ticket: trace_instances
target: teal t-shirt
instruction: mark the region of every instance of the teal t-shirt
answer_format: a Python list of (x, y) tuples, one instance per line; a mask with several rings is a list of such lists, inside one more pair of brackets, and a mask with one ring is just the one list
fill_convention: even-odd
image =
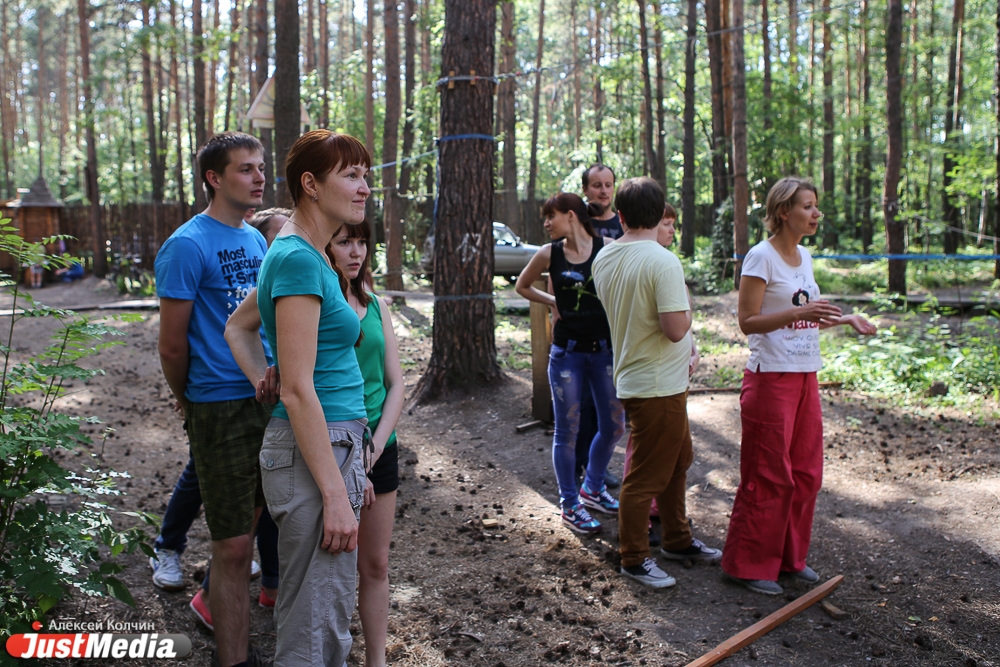
[[(301, 237), (291, 235), (275, 239), (261, 266), (258, 282), (258, 305), (267, 337), (271, 342), (279, 372), (277, 353), (279, 343), (275, 323), (275, 300), (283, 296), (316, 295), (321, 299), (316, 361), (313, 379), (316, 392), (323, 407), (326, 421), (344, 421), (367, 417), (364, 402), (364, 383), (354, 349), (361, 329), (359, 319), (344, 297), (336, 274), (321, 255)], [(288, 419), (286, 408), (279, 401), (272, 416)]]

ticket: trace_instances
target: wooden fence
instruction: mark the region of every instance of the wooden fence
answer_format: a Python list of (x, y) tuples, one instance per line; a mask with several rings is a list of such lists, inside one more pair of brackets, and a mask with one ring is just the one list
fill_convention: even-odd
[[(191, 216), (190, 208), (182, 204), (172, 202), (161, 204), (145, 203), (111, 204), (102, 206), (102, 219), (110, 262), (126, 254), (141, 258), (140, 268), (152, 272), (155, 256), (163, 242), (182, 224)], [(70, 206), (61, 211), (60, 231), (75, 238), (67, 242), (67, 253), (87, 259), (87, 269), (92, 270), (93, 245), (89, 217), (89, 206)]]

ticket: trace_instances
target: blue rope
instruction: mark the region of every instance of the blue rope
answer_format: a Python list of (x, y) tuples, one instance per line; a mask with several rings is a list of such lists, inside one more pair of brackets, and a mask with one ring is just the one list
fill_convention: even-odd
[[(930, 261), (953, 260), (965, 261), (992, 260), (1000, 259), (1000, 255), (957, 255), (935, 254), (841, 254), (839, 255), (814, 255), (811, 259), (860, 260), (867, 260), (882, 259), (912, 261)], [(746, 255), (734, 254), (734, 259), (744, 259)]]

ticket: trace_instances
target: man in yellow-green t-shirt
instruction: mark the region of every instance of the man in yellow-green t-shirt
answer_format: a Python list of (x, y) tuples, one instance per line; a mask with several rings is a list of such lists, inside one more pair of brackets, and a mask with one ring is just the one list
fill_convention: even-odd
[(664, 211), (664, 192), (654, 180), (644, 177), (623, 181), (614, 200), (625, 234), (602, 249), (592, 264), (595, 286), (611, 324), (616, 392), (629, 414), (633, 447), (632, 465), (623, 483), (619, 498), (620, 550), (622, 558), (621, 573), (653, 588), (672, 586), (676, 580), (658, 567), (649, 550), (647, 523), (652, 499), (658, 502), (663, 536), (661, 556), (675, 560), (721, 558), (721, 550), (709, 548), (692, 537), (685, 508), (686, 472), (694, 457), (686, 409), (689, 367), (692, 352), (690, 303), (679, 258), (657, 243), (657, 228)]

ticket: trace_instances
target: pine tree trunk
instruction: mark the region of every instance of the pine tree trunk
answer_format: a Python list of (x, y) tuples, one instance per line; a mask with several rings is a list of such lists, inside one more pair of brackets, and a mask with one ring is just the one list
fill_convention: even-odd
[(200, 211), (207, 207), (207, 195), (205, 194), (196, 157), (197, 150), (206, 143), (208, 136), (206, 124), (206, 89), (204, 55), (204, 38), (202, 26), (202, 0), (192, 0), (192, 31), (193, 73), (193, 120), (195, 135), (195, 145), (191, 149), (193, 181), (196, 209)]
[[(183, 137), (181, 121), (183, 104), (182, 87), (180, 82), (176, 43), (179, 37), (177, 26), (175, 0), (170, 0), (168, 7), (170, 15), (171, 30), (170, 49), (170, 86), (173, 92), (173, 109), (174, 117), (176, 158), (174, 162), (174, 176), (178, 193), (178, 202), (185, 208), (190, 205), (185, 196), (184, 171), (185, 156), (182, 148)], [(181, 217), (187, 217), (183, 213)]]
[(241, 7), (240, 0), (235, 0), (231, 10), (231, 36), (228, 49), (229, 53), (228, 68), (226, 75), (227, 84), (225, 106), (224, 131), (229, 131), (232, 111), (234, 80), (238, 76), (237, 65), (237, 57), (239, 46), (239, 42)]
[(383, 13), (385, 52), (385, 110), (383, 132), (382, 162), (390, 164), (382, 170), (382, 181), (384, 196), (383, 222), (385, 227), (387, 273), (385, 285), (388, 290), (399, 291), (403, 289), (402, 267), (403, 261), (403, 235), (402, 206), (396, 187), (396, 171), (397, 149), (401, 100), (400, 86), (398, 13), (394, 2), (386, 2)]
[[(214, 50), (206, 74), (206, 120), (207, 138), (210, 138), (216, 134), (216, 126), (215, 126), (217, 103), (218, 88), (216, 79), (219, 65), (218, 51)], [(220, 10), (221, 0), (214, 0), (213, 7), (213, 35), (218, 35), (221, 24), (221, 17)]]
[[(582, 95), (580, 80), (580, 68), (578, 64), (573, 70), (574, 109), (573, 126), (574, 130), (573, 135), (573, 144), (574, 148), (578, 148), (580, 143), (581, 135)], [(577, 0), (570, 0), (571, 29), (570, 33), (571, 37), (571, 43), (572, 59), (574, 63), (579, 63), (578, 35), (579, 29), (577, 15)]]
[[(262, 88), (268, 79), (269, 57), (268, 0), (257, 0), (255, 24), (254, 28), (256, 41), (254, 54), (255, 70), (255, 85), (254, 98)], [(264, 148), (264, 154), (266, 165), (276, 166), (273, 143), (273, 133), (272, 128), (260, 128), (260, 138)], [(275, 206), (275, 185), (274, 178), (265, 178), (263, 201), (263, 207), (268, 208)], [(274, 174), (278, 175), (275, 168)]]
[[(787, 41), (788, 47), (788, 62), (791, 70), (790, 79), (793, 89), (799, 89), (800, 75), (800, 64), (797, 47), (799, 23), (797, 0), (788, 0), (788, 7), (789, 33)], [(796, 104), (790, 104), (787, 109), (790, 127), (798, 131), (798, 109)], [(790, 173), (796, 173), (798, 169), (797, 151), (791, 151), (791, 162), (788, 166)]]
[(853, 94), (851, 58), (851, 34), (852, 30), (851, 17), (846, 17), (844, 24), (845, 61), (844, 68), (846, 75), (844, 117), (846, 122), (842, 125), (844, 132), (842, 137), (844, 170), (843, 183), (843, 197), (840, 209), (843, 213), (844, 221), (843, 230), (850, 230), (852, 238), (857, 238), (858, 234), (854, 213), (855, 209), (853, 199), (854, 168), (853, 163), (853, 145), (854, 123)]
[[(150, 18), (149, 3), (144, 1), (141, 6), (141, 11), (145, 37), (142, 41), (141, 48), (143, 83), (143, 95), (146, 119), (146, 125), (149, 148), (149, 158), (152, 192), (152, 202), (162, 204), (164, 195), (164, 174), (158, 146), (158, 134), (154, 107), (153, 92), (152, 70), (148, 39), (154, 29)], [(154, 216), (157, 209), (154, 206)]]
[[(463, 386), (496, 384), (503, 377), (497, 363), (494, 333), (495, 309), (492, 297), (493, 237), (493, 164), (494, 148), (491, 142), (480, 137), (441, 141), (439, 150), (440, 188), (435, 243), (435, 301), (432, 354), (426, 371), (415, 389), (416, 400), (431, 400), (444, 391)], [(445, 0), (446, 15), (442, 57), (442, 76), (473, 69), (477, 72), (494, 72), (496, 4), (494, 0)], [(456, 82), (454, 88), (441, 87), (441, 133), (444, 138), (467, 134), (488, 134), (492, 131), (493, 107), (493, 87), (482, 83)]]
[(320, 38), (319, 52), (320, 86), (321, 84), (322, 98), (321, 115), (318, 127), (328, 128), (330, 124), (329, 111), (330, 83), (329, 68), (329, 30), (327, 0), (318, 0), (319, 40)]
[(597, 3), (595, 7), (595, 17), (593, 27), (592, 40), (594, 47), (592, 62), (594, 66), (594, 86), (593, 90), (595, 126), (595, 144), (596, 162), (603, 163), (603, 132), (602, 127), (604, 95), (601, 83), (601, 68), (600, 64), (603, 53), (601, 44), (602, 18), (601, 4)]
[[(365, 145), (371, 155), (375, 156), (374, 111), (375, 49), (374, 38), (375, 13), (375, 0), (367, 0), (367, 18), (365, 36), (366, 44), (365, 79)], [(369, 197), (366, 202), (365, 210), (367, 219), (374, 225), (375, 219), (374, 197)], [(374, 187), (374, 174), (370, 172), (366, 177), (369, 187)]]
[(823, 147), (823, 200), (826, 213), (823, 219), (823, 248), (836, 248), (839, 239), (837, 227), (838, 223), (837, 204), (835, 189), (834, 140), (833, 73), (833, 55), (831, 51), (832, 31), (832, 23), (829, 12), (831, 0), (823, 0), (823, 42), (821, 62), (823, 73), (823, 112), (824, 124)]
[[(404, 91), (404, 99), (405, 111), (403, 128), (402, 151), (403, 158), (409, 158), (413, 152), (414, 140), (414, 125), (412, 117), (414, 112), (414, 96), (416, 83), (415, 58), (417, 48), (416, 25), (416, 5), (415, 0), (404, 0), (404, 66), (405, 70)], [(402, 197), (410, 193), (411, 176), (413, 172), (414, 161), (401, 164), (399, 183), (399, 192)], [(405, 209), (409, 211), (408, 198), (404, 203)]]
[(934, 169), (933, 140), (933, 127), (937, 117), (935, 113), (936, 103), (936, 88), (934, 76), (934, 69), (936, 53), (935, 29), (936, 15), (934, 0), (932, 0), (929, 14), (928, 37), (929, 47), (926, 54), (927, 92), (927, 120), (924, 130), (924, 137), (926, 144), (925, 162), (927, 166), (927, 177), (925, 189), (926, 195), (925, 209), (928, 213), (928, 217), (932, 217), (933, 208), (933, 195), (934, 191), (933, 184)]
[(11, 156), (13, 141), (13, 133), (16, 125), (10, 96), (14, 78), (9, 74), (12, 70), (10, 53), (8, 47), (9, 43), (7, 6), (7, 2), (3, 0), (0, 4), (0, 153), (2, 153), (4, 194), (7, 199), (13, 199), (15, 194), (15, 186), (13, 185)]
[[(763, 54), (763, 112), (764, 116), (763, 123), (765, 137), (770, 143), (773, 135), (771, 51), (769, 12), (768, 0), (762, 0), (762, 12), (761, 27)], [(775, 179), (775, 175), (770, 152), (765, 150), (760, 157), (762, 170), (764, 178), (764, 190), (768, 192)]]
[(643, 86), (643, 146), (648, 169), (653, 179), (664, 185), (663, 175), (658, 172), (658, 161), (654, 145), (654, 118), (652, 88), (650, 79), (649, 58), (648, 31), (646, 16), (646, 0), (637, 0), (639, 11), (639, 28), (641, 61), (640, 63)]
[(724, 70), (722, 60), (724, 56), (722, 44), (720, 13), (721, 9), (720, 0), (705, 0), (706, 21), (708, 33), (709, 60), (711, 80), (712, 128), (712, 148), (713, 204), (710, 224), (714, 224), (715, 211), (729, 197), (729, 187), (725, 122), (726, 117), (724, 99)]
[[(511, 76), (501, 80), (498, 90), (498, 115), (500, 119), (500, 131), (504, 139), (502, 167), (504, 223), (520, 236), (525, 236), (525, 227), (520, 212), (518, 192), (516, 154), (516, 97), (517, 77)], [(517, 69), (515, 20), (516, 4), (512, 1), (504, 1), (501, 5), (501, 74), (510, 74)], [(579, 77), (575, 77), (577, 88)], [(578, 127), (578, 118), (574, 124)]]
[(695, 179), (697, 167), (695, 160), (695, 98), (697, 11), (697, 0), (688, 0), (687, 9), (687, 39), (685, 47), (684, 120), (683, 153), (684, 167), (682, 189), (682, 217), (681, 252), (686, 257), (693, 257), (695, 249), (696, 226), (695, 211), (696, 184)]
[[(996, 108), (997, 130), (994, 145), (996, 164), (996, 185), (994, 201), (994, 229), (993, 254), (1000, 254), (1000, 248), (997, 240), (1000, 236), (1000, 104)], [(998, 0), (997, 6), (995, 51), (997, 55), (995, 74), (995, 99), (1000, 100), (1000, 0)], [(994, 277), (1000, 280), (1000, 258), (995, 261)]]
[(47, 8), (41, 6), (36, 13), (37, 45), (37, 72), (36, 76), (37, 84), (36, 96), (37, 114), (36, 134), (38, 146), (39, 176), (44, 176), (44, 152), (45, 102), (47, 97), (46, 82), (47, 84), (45, 42), (45, 19), (48, 12)]
[(77, 0), (80, 44), (81, 77), (83, 81), (84, 122), (86, 141), (86, 164), (85, 171), (86, 193), (89, 203), (89, 219), (92, 244), (94, 275), (102, 279), (107, 273), (107, 260), (98, 181), (95, 122), (94, 115), (94, 100), (91, 87), (90, 50), (90, 5), (88, 0)]
[[(889, 254), (905, 254), (905, 225), (899, 217), (898, 188), (902, 162), (902, 96), (900, 70), (902, 31), (902, 0), (889, 0), (889, 14), (886, 32), (887, 116), (887, 133), (888, 139), (885, 180), (883, 194), (883, 206)], [(888, 271), (888, 288), (890, 292), (906, 295), (906, 260), (890, 260)]]
[[(942, 184), (943, 221), (951, 228), (958, 228), (961, 224), (959, 207), (954, 203), (954, 196), (948, 191), (954, 180), (950, 175), (956, 164), (954, 155), (958, 148), (961, 131), (959, 120), (961, 113), (962, 79), (962, 57), (964, 33), (965, 0), (955, 0), (951, 34), (951, 43), (949, 62), (946, 115), (945, 120), (945, 152)], [(954, 229), (945, 229), (944, 234), (944, 253), (953, 255), (957, 250), (960, 240), (960, 233)]]
[[(738, 257), (745, 256), (749, 249), (749, 240), (747, 211), (749, 204), (749, 189), (747, 171), (746, 116), (746, 92), (744, 50), (744, 0), (733, 0), (732, 66), (733, 76), (733, 126), (732, 130), (733, 144), (734, 200), (734, 248)], [(742, 264), (742, 259), (737, 259), (735, 266), (735, 288), (739, 288)]]
[[(70, 31), (69, 14), (68, 10), (62, 14), (61, 32), (64, 38), (60, 40), (59, 49), (59, 85), (58, 98), (60, 110), (58, 162), (60, 198), (64, 200), (68, 193), (68, 176), (66, 152), (67, 139), (70, 135), (69, 111), (68, 62), (68, 47)], [(0, 64), (0, 72), (2, 72), (2, 64)], [(2, 87), (0, 87), (0, 94), (2, 94)]]
[(314, 71), (316, 67), (315, 30), (315, 23), (314, 0), (305, 0), (307, 9), (306, 12), (307, 17), (305, 29), (306, 36), (305, 43), (305, 72), (308, 73)]
[[(298, 0), (274, 0), (275, 25), (274, 124), (275, 175), (284, 182), (285, 172), (285, 158), (300, 134), (301, 102), (299, 78), (299, 53), (300, 41)], [(276, 201), (279, 206), (290, 207), (292, 203), (286, 182), (276, 187)]]
[[(535, 82), (532, 105), (532, 123), (529, 168), (529, 177), (526, 196), (526, 205), (530, 213), (534, 207), (536, 200), (537, 157), (540, 114), (540, 101), (541, 79), (542, 75), (541, 66), (543, 54), (544, 40), (545, 0), (540, 0), (539, 8), (538, 38), (537, 43), (535, 69)], [(526, 219), (526, 236), (529, 243), (536, 244), (541, 244), (541, 225), (532, 224), (533, 219), (530, 214)]]
[[(662, 180), (660, 181), (666, 191), (673, 188), (668, 187), (666, 164), (666, 138), (664, 92), (663, 53), (662, 44), (663, 40), (662, 19), (660, 4), (657, 0), (653, 0), (651, 4), (656, 18), (653, 22), (654, 52), (656, 67), (656, 81), (654, 102), (656, 111), (656, 120), (657, 126), (656, 137), (657, 172)], [(656, 178), (655, 172), (652, 177)]]
[(862, 4), (863, 20), (862, 24), (863, 36), (862, 72), (863, 86), (862, 112), (863, 116), (863, 139), (860, 168), (860, 186), (858, 194), (861, 202), (860, 221), (863, 252), (867, 254), (873, 242), (872, 201), (873, 139), (872, 141), (870, 101), (871, 77), (869, 65), (869, 5), (868, 0), (864, 0)]

